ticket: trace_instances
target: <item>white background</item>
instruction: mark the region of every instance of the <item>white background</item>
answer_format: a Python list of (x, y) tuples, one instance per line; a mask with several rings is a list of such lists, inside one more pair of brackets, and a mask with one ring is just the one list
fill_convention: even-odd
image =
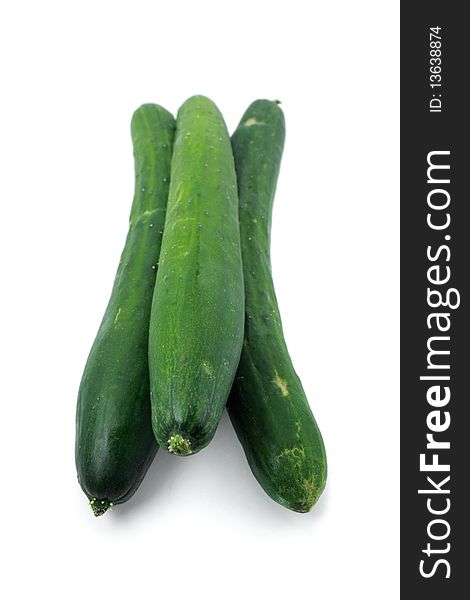
[[(1, 278), (1, 450), (3, 575), (0, 582), (3, 599), (184, 598), (199, 600), (252, 598), (395, 599), (398, 592), (398, 1), (217, 1), (4, 2), (0, 10), (1, 102), (0, 118)], [(174, 112), (189, 95), (206, 94), (219, 105), (232, 132), (249, 103), (259, 97), (281, 100), (287, 123), (287, 138), (275, 205), (273, 225), (273, 270), (288, 345), (325, 438), (329, 461), (329, 482), (323, 496), (310, 515), (293, 514), (269, 500), (252, 476), (230, 424), (225, 416), (210, 448), (186, 460), (160, 452), (133, 500), (96, 520), (77, 483), (74, 462), (75, 401), (82, 370), (106, 304), (125, 237), (133, 189), (133, 163), (129, 127), (132, 111), (144, 102), (157, 102)]]

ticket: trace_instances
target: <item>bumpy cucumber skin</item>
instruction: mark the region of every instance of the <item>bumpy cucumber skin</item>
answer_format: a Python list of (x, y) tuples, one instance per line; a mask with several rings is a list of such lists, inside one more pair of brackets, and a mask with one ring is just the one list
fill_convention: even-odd
[(259, 99), (249, 107), (232, 137), (232, 144), (238, 181), (240, 225), (245, 285), (245, 334), (242, 355), (228, 404), (228, 412), (255, 477), (270, 497), (285, 507), (298, 512), (308, 512), (318, 499), (325, 486), (327, 474), (326, 454), (321, 434), (313, 416), (300, 381), (294, 369), (285, 343), (280, 316), (271, 274), (270, 251), (270, 236), (272, 207), (285, 137), (284, 116), (277, 103)]
[(152, 308), (149, 345), (149, 358), (152, 404), (152, 424), (157, 441), (165, 450), (182, 455), (193, 454), (206, 446), (212, 438), (221, 417), (237, 368), (243, 340), (244, 296), (238, 214), (238, 201), (235, 172), (230, 140), (223, 118), (216, 106), (207, 97), (195, 96), (186, 101), (178, 111), (167, 215)]
[(87, 361), (79, 389), (76, 422), (76, 463), (80, 485), (87, 496), (96, 515), (102, 514), (110, 505), (125, 502), (135, 493), (154, 457), (157, 449), (151, 426), (148, 363), (148, 333), (151, 305), (166, 211), (170, 176), (171, 155), (175, 129), (175, 120), (171, 114), (158, 105), (148, 104), (142, 106), (134, 113), (131, 124), (135, 164), (135, 192), (130, 218), (129, 230), (115, 279), (111, 296), (98, 332)]

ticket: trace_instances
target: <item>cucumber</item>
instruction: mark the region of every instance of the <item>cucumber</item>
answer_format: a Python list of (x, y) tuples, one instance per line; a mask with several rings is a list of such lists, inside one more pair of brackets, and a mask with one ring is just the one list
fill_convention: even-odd
[(171, 157), (175, 126), (173, 116), (159, 105), (147, 104), (139, 108), (133, 115), (131, 127), (135, 161), (135, 193), (130, 218), (129, 230), (115, 279), (111, 296), (85, 367), (79, 390), (76, 420), (76, 463), (79, 482), (96, 516), (103, 514), (110, 506), (126, 501), (135, 493), (154, 457), (157, 449), (151, 426), (148, 363), (148, 333), (151, 305), (164, 223), (169, 185)]
[(236, 178), (230, 140), (222, 115), (213, 102), (201, 95), (187, 99), (178, 112), (167, 214), (151, 315), (149, 341), (149, 360), (152, 406), (152, 425), (158, 444), (170, 452), (179, 455), (193, 454), (206, 446), (212, 439), (224, 409), (237, 367), (243, 341), (244, 297), (239, 229)]
[(272, 207), (284, 142), (285, 132), (284, 116), (276, 102), (257, 100), (249, 107), (232, 137), (232, 144), (238, 181), (240, 224), (246, 305), (245, 334), (242, 355), (228, 404), (229, 415), (245, 453), (253, 474), (270, 497), (285, 507), (298, 512), (308, 512), (320, 496), (326, 483), (327, 467), (325, 450), (321, 434), (311, 411), (300, 381), (293, 367), (286, 345), (272, 279), (270, 260), (270, 235)]

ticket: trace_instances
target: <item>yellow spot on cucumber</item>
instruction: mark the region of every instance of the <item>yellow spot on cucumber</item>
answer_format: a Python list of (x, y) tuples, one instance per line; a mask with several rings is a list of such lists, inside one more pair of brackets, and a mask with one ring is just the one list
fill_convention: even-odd
[(296, 437), (299, 438), (300, 438), (301, 424), (301, 423), (298, 419), (295, 423), (296, 427)]
[(289, 394), (288, 388), (286, 380), (281, 378), (277, 372), (276, 370), (275, 373), (274, 384), (279, 388), (281, 392), (284, 397), (288, 396)]
[(259, 122), (256, 118), (252, 117), (248, 119), (243, 123), (244, 126), (249, 127), (255, 125), (264, 125), (267, 123), (260, 121)]
[(121, 312), (121, 307), (119, 307), (114, 320), (114, 324), (116, 324), (118, 320), (119, 316)]
[(312, 507), (316, 502), (318, 498), (318, 491), (313, 477), (309, 479), (304, 479), (302, 483), (302, 487), (304, 494), (301, 504), (301, 512), (309, 512)]
[(208, 376), (213, 377), (214, 372), (213, 367), (209, 362), (205, 361), (202, 362), (202, 367), (204, 371)]
[(305, 452), (303, 447), (299, 447), (295, 446), (291, 448), (284, 448), (281, 453), (276, 457), (279, 459), (285, 457), (287, 457), (292, 458), (297, 460), (299, 459), (303, 459), (305, 456)]

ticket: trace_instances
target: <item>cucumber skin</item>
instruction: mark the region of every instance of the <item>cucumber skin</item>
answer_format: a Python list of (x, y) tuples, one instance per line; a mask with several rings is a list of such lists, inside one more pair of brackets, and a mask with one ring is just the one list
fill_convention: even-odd
[[(222, 115), (210, 100), (200, 95), (187, 100), (179, 109), (172, 162), (171, 179), (167, 213), (150, 323), (149, 358), (152, 405), (152, 423), (157, 442), (166, 450), (181, 454), (192, 454), (204, 448), (212, 439), (223, 412), (238, 364), (243, 340), (244, 310), (244, 296), (239, 227), (236, 177), (230, 140)], [(172, 444), (174, 438), (184, 442), (177, 451)]]
[(110, 505), (125, 502), (135, 493), (154, 457), (157, 449), (151, 426), (148, 366), (148, 331), (151, 305), (165, 217), (169, 185), (171, 155), (176, 121), (171, 114), (157, 105), (142, 105), (134, 114), (131, 125), (135, 164), (135, 192), (130, 218), (129, 230), (115, 279), (111, 296), (98, 332), (87, 361), (79, 389), (76, 422), (76, 464), (80, 485), (90, 501), (94, 501), (92, 507), (97, 515), (102, 514)]
[(321, 434), (312, 413), (300, 381), (293, 367), (285, 341), (271, 273), (270, 252), (270, 236), (272, 207), (285, 137), (284, 116), (277, 103), (259, 99), (248, 108), (231, 139), (237, 173), (240, 207), (240, 225), (245, 287), (245, 334), (242, 355), (228, 404), (228, 412), (253, 474), (270, 497), (285, 507), (298, 512), (308, 512), (320, 496), (325, 486), (327, 474), (326, 454)]

